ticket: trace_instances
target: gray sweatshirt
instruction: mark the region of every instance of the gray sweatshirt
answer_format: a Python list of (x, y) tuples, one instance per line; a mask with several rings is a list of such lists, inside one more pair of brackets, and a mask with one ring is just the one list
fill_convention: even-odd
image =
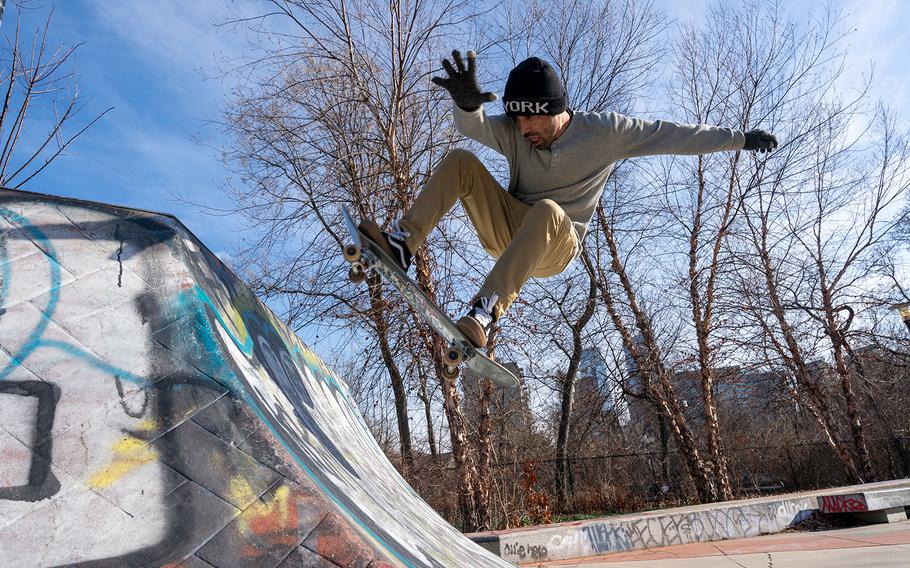
[(567, 130), (546, 150), (538, 150), (525, 139), (512, 119), (505, 115), (488, 116), (482, 108), (472, 112), (465, 111), (454, 105), (455, 128), (461, 133), (506, 156), (510, 169), (509, 192), (524, 203), (531, 204), (542, 199), (550, 199), (559, 204), (570, 218), (581, 243), (615, 162), (631, 157), (662, 154), (677, 154), (694, 155), (742, 148), (745, 142), (744, 134), (739, 130), (701, 125), (685, 125), (664, 121), (649, 121), (614, 113), (574, 112)]

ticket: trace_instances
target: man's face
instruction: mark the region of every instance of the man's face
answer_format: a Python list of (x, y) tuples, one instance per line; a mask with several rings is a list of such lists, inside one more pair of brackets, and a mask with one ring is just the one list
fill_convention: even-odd
[(544, 115), (531, 115), (527, 116), (515, 116), (514, 119), (522, 135), (536, 148), (540, 150), (548, 149), (559, 133), (561, 124), (559, 120), (558, 116)]

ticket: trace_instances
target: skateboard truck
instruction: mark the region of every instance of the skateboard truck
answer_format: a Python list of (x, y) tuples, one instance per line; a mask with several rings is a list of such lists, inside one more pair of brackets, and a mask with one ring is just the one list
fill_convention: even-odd
[(459, 366), (464, 358), (464, 354), (461, 349), (453, 345), (450, 345), (445, 354), (445, 363), (443, 366), (443, 377), (448, 380), (455, 380), (459, 374)]
[(348, 277), (351, 282), (358, 284), (366, 279), (366, 273), (368, 266), (363, 261), (360, 246), (353, 244), (349, 244), (344, 246), (342, 251), (344, 259), (351, 264), (348, 273)]

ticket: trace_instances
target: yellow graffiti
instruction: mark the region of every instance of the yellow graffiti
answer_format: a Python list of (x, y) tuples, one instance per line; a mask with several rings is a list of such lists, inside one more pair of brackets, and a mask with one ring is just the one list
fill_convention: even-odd
[(237, 476), (233, 476), (230, 481), (229, 492), (231, 497), (231, 501), (235, 503), (249, 503), (258, 497), (247, 480)]
[(248, 341), (249, 335), (242, 316), (240, 312), (231, 305), (228, 305), (229, 311), (227, 315), (229, 320), (234, 327), (236, 335), (238, 336), (240, 343), (244, 344)]
[(134, 429), (140, 432), (152, 432), (158, 429), (158, 423), (156, 419), (150, 418), (146, 418), (134, 426)]
[[(245, 510), (238, 521), (238, 530), (248, 536), (255, 536), (269, 544), (294, 545), (298, 527), (297, 495), (285, 484), (276, 489), (271, 497), (257, 500)], [(231, 496), (241, 502), (248, 502), (250, 498), (256, 497), (247, 481), (235, 476), (231, 481), (230, 488)], [(241, 551), (242, 556), (258, 556), (263, 551), (253, 546), (246, 546)]]
[(132, 436), (127, 436), (118, 441), (113, 448), (114, 456), (109, 466), (91, 476), (87, 482), (88, 486), (93, 489), (103, 489), (111, 486), (123, 477), (141, 466), (154, 461), (158, 458), (158, 453), (144, 441)]

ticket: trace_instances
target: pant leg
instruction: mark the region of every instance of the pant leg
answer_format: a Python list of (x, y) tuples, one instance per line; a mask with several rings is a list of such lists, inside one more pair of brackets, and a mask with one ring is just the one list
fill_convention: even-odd
[(478, 233), (481, 243), (487, 251), (496, 256), (508, 246), (522, 216), (512, 210), (529, 207), (510, 195), (502, 188), (476, 156), (469, 151), (457, 149), (449, 152), (438, 165), (409, 210), (400, 221), (400, 226), (411, 234), (406, 243), (411, 252), (417, 250), (440, 220), (454, 205), (456, 200), (460, 198)]
[(580, 245), (571, 220), (559, 205), (551, 200), (545, 199), (535, 203), (527, 209), (510, 243), (501, 254), (481, 288), (479, 296), (489, 297), (494, 293), (499, 297), (494, 309), (497, 317), (503, 314), (517, 297), (520, 290), (531, 276), (546, 277), (558, 274), (564, 270), (575, 256)]
[(447, 154), (434, 172), (408, 212), (399, 224), (411, 234), (406, 243), (411, 251), (416, 251), (439, 221), (454, 205), (455, 201), (460, 198), (485, 250), (498, 260), (477, 295), (489, 297), (495, 293), (499, 298), (493, 312), (499, 317), (512, 303), (530, 276), (545, 277), (561, 273), (574, 257), (579, 245), (571, 221), (559, 205), (551, 200), (542, 200), (531, 206), (521, 202), (503, 189), (475, 155), (465, 150), (453, 150)]

